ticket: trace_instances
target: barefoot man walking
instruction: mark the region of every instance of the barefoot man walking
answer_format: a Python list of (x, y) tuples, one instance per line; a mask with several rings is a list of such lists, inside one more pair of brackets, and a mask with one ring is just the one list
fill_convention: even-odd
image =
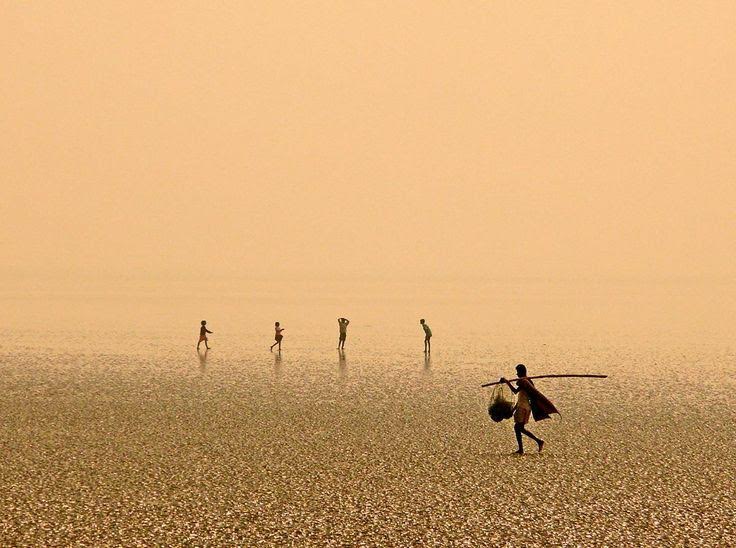
[(518, 447), (516, 453), (520, 455), (524, 453), (523, 447), (522, 434), (526, 435), (537, 443), (539, 452), (543, 451), (544, 441), (525, 429), (531, 415), (535, 421), (547, 419), (554, 413), (560, 414), (551, 402), (535, 388), (533, 382), (527, 378), (527, 371), (525, 365), (520, 364), (515, 367), (519, 379), (515, 388), (506, 378), (500, 378), (501, 381), (506, 383), (513, 393), (518, 394), (517, 402), (514, 413), (515, 431)]

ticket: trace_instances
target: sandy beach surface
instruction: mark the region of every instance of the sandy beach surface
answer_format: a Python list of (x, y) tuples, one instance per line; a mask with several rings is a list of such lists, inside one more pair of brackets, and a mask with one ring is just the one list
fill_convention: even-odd
[[(352, 314), (327, 301), (319, 308), (288, 301), (277, 312), (286, 329), (282, 355), (267, 351), (272, 335), (265, 304), (238, 315), (240, 301), (215, 300), (209, 311), (212, 351), (195, 352), (200, 302), (174, 309), (155, 296), (146, 299), (100, 295), (87, 299), (17, 295), (4, 301), (12, 322), (0, 349), (0, 536), (3, 545), (229, 545), (626, 546), (733, 545), (736, 540), (736, 455), (735, 352), (725, 333), (697, 324), (641, 331), (640, 325), (611, 322), (619, 331), (576, 317), (571, 307), (554, 322), (557, 303), (550, 302), (543, 322), (509, 316), (505, 323), (481, 303), (466, 304), (454, 316), (449, 302), (427, 318), (435, 333), (433, 356), (427, 360), (422, 353), (422, 334), (412, 309), (403, 324), (404, 302), (374, 304), (368, 299)], [(531, 373), (609, 373), (608, 380), (538, 381), (537, 386), (558, 405), (563, 417), (529, 425), (548, 443), (541, 455), (527, 442), (528, 455), (517, 457), (511, 421), (492, 423), (486, 413), (488, 391), (479, 389), (480, 383), (511, 375), (516, 362), (527, 362)], [(336, 352), (338, 314), (352, 318), (345, 355)]]

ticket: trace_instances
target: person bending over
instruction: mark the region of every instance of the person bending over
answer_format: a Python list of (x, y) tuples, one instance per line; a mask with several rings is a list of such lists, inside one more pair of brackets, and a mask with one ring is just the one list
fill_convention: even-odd
[(431, 342), (432, 332), (429, 326), (425, 321), (425, 319), (420, 319), (420, 323), (422, 326), (425, 334), (424, 345), (424, 353), (431, 353)]

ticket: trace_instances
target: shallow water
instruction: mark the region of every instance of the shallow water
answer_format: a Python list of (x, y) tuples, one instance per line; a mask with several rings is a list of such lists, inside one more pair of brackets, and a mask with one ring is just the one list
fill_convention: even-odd
[[(349, 290), (286, 294), (281, 300), (209, 288), (188, 299), (175, 290), (47, 293), (35, 290), (3, 296), (9, 330), (0, 350), (0, 439), (5, 457), (0, 465), (0, 533), (5, 545), (217, 544), (544, 545), (727, 545), (736, 542), (736, 456), (735, 353), (724, 323), (733, 319), (732, 299), (691, 299), (691, 293), (641, 289), (608, 292), (560, 290), (513, 292), (506, 287), (494, 294), (470, 291), (417, 293)], [(537, 386), (556, 403), (563, 416), (529, 426), (547, 441), (544, 453), (516, 457), (512, 422), (492, 423), (485, 412), (487, 393), (479, 384), (512, 373), (514, 364), (527, 362), (531, 374), (571, 372), (608, 373), (608, 380), (539, 380)], [(435, 334), (431, 359), (424, 358), (418, 317), (425, 314)], [(208, 318), (213, 349), (206, 353), (194, 350), (200, 317)], [(352, 319), (344, 356), (335, 351), (339, 314)], [(287, 327), (282, 354), (268, 352), (275, 318)]]

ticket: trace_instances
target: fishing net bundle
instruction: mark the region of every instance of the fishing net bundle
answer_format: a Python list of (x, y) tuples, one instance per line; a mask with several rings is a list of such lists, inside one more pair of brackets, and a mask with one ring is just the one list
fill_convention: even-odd
[(513, 416), (514, 406), (514, 398), (512, 393), (508, 386), (502, 384), (494, 387), (491, 393), (488, 405), (488, 413), (491, 419), (495, 422), (500, 422), (505, 419), (509, 419)]

